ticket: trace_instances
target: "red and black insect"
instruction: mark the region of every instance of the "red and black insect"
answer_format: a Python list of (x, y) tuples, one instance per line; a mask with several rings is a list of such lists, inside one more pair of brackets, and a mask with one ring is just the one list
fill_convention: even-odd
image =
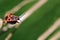
[(15, 24), (17, 21), (18, 20), (20, 19), (16, 16), (10, 13), (11, 14), (6, 15), (4, 19), (5, 24), (6, 23)]

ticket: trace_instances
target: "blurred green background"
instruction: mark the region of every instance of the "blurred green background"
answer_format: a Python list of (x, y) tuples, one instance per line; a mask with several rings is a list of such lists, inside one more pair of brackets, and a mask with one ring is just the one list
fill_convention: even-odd
[[(34, 14), (33, 14), (24, 21), (14, 33), (10, 40), (37, 40), (37, 39), (41, 34), (42, 36), (42, 33), (46, 31), (60, 16), (60, 0), (48, 0), (48, 2), (44, 4), (44, 5), (34, 12)], [(3, 20), (5, 13), (6, 12), (8, 11), (18, 4), (24, 0), (0, 0), (0, 18), (2, 18)], [(27, 4), (20, 9), (14, 14), (18, 16), (19, 16), (29, 9), (30, 8), (37, 2), (38, 2), (38, 0), (34, 0), (36, 1), (33, 1)], [(0, 36), (0, 40), (4, 40), (9, 33), (13, 30), (15, 29), (13, 28), (11, 29), (10, 29), (6, 32)], [(50, 40), (49, 39), (56, 31), (60, 31), (60, 26), (54, 33), (49, 36), (46, 40)], [(59, 38), (58, 40), (60, 40)]]

